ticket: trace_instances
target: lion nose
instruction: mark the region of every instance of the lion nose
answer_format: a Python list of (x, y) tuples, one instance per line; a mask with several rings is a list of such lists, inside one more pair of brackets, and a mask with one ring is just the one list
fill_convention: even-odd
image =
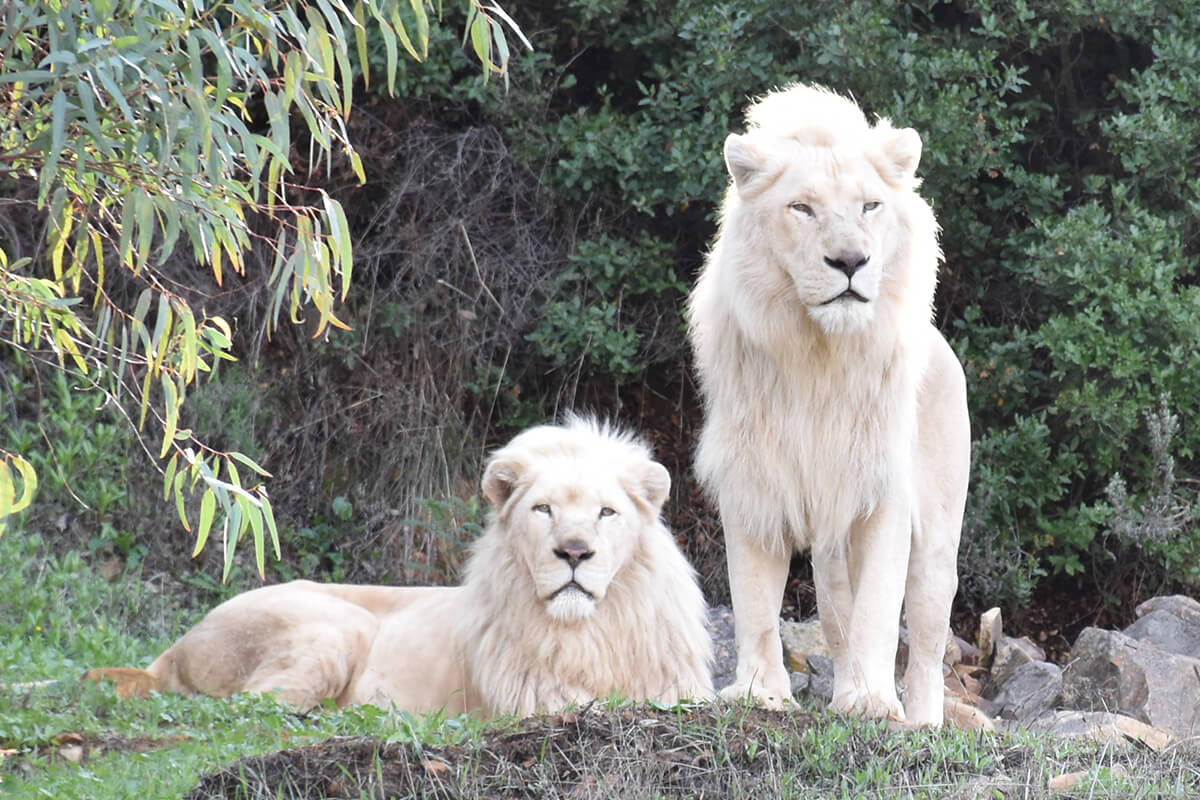
[(869, 260), (869, 256), (857, 251), (845, 251), (837, 254), (834, 258), (825, 255), (824, 260), (826, 264), (844, 273), (848, 278), (852, 278), (855, 273), (861, 268), (866, 265)]
[(567, 562), (572, 569), (578, 567), (580, 563), (592, 557), (594, 553), (587, 545), (580, 541), (576, 540), (570, 540), (560, 547), (553, 550), (555, 556)]

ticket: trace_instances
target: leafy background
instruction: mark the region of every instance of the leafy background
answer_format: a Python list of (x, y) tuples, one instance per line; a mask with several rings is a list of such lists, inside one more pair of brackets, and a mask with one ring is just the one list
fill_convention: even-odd
[[(382, 37), (365, 41), (371, 73), (396, 69), (394, 98), (379, 79), (358, 87), (345, 132), (360, 156), (366, 183), (346, 159), (332, 158), (305, 179), (343, 207), (354, 249), (353, 281), (331, 327), (315, 312), (269, 331), (273, 252), (252, 241), (243, 270), (217, 283), (190, 252), (176, 251), (159, 268), (198, 307), (231, 322), (231, 355), (191, 390), (179, 424), (205, 433), (216, 450), (236, 450), (268, 468), (282, 557), (265, 565), (268, 581), (301, 576), (361, 582), (452, 580), (483, 515), (475, 484), (485, 453), (521, 428), (571, 409), (590, 409), (645, 431), (675, 478), (668, 518), (700, 572), (710, 602), (727, 600), (718, 518), (689, 475), (690, 453), (701, 418), (683, 327), (682, 304), (714, 231), (715, 208), (726, 181), (719, 147), (753, 95), (799, 79), (851, 92), (867, 111), (920, 130), (925, 146), (920, 173), (944, 230), (936, 320), (966, 366), (974, 436), (972, 481), (960, 560), (959, 615), (1001, 604), (1018, 619), (1036, 609), (1062, 629), (1129, 614), (1134, 601), (1161, 591), (1198, 592), (1200, 561), (1197, 487), (1200, 391), (1200, 6), (1196, 1), (1070, 2), (602, 2), (587, 0), (510, 7), (535, 49), (514, 54), (508, 88), (480, 82), (478, 64), (462, 51), (454, 8), (430, 30), (429, 60), (392, 62)], [(217, 541), (188, 561), (194, 541), (162, 499), (162, 476), (123, 416), (23, 351), (0, 349), (0, 448), (24, 455), (42, 476), (40, 496), (8, 535), (40, 534), (64, 548), (83, 547), (97, 569), (150, 571), (213, 598), (256, 581), (251, 552), (232, 554), (233, 583), (219, 585), (225, 554)], [(0, 170), (0, 248), (49, 275), (54, 234), (36, 205), (37, 183)], [(787, 602), (797, 614), (813, 609), (802, 561), (797, 560)], [(306, 170), (309, 127), (301, 117), (290, 124), (293, 166)]]

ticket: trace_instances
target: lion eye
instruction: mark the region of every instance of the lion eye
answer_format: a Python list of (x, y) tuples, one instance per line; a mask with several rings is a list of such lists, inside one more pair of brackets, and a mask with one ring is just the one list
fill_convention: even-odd
[(878, 209), (882, 204), (878, 201), (870, 201), (863, 204), (863, 213), (867, 213)]
[(810, 217), (814, 217), (815, 213), (810, 205), (800, 202), (794, 202), (789, 205), (789, 207), (792, 211), (803, 214)]
[(599, 517), (603, 518), (615, 515), (616, 511), (612, 508), (607, 506), (601, 508), (599, 512)]
[(544, 514), (549, 515), (551, 514), (551, 509), (549, 505), (544, 503), (540, 503), (542, 504), (537, 504), (532, 507), (533, 511)]

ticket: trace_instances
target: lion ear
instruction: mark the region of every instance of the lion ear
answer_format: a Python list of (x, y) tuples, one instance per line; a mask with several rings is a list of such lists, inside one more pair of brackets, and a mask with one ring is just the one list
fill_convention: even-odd
[(922, 144), (919, 133), (911, 128), (893, 129), (889, 127), (880, 131), (885, 135), (881, 143), (885, 162), (881, 171), (885, 180), (894, 185), (905, 187), (912, 186), (922, 151)]
[(740, 193), (744, 194), (755, 189), (767, 171), (767, 158), (750, 140), (748, 136), (735, 134), (731, 134), (726, 137), (723, 153), (727, 169)]
[(484, 496), (498, 513), (514, 493), (519, 483), (526, 472), (526, 465), (518, 459), (501, 457), (493, 459), (488, 465), (481, 482), (481, 486)]
[(639, 505), (644, 504), (656, 515), (660, 511), (668, 496), (671, 484), (670, 474), (664, 466), (654, 461), (648, 461), (633, 468), (630, 473), (631, 480), (626, 483), (625, 488), (630, 495)]

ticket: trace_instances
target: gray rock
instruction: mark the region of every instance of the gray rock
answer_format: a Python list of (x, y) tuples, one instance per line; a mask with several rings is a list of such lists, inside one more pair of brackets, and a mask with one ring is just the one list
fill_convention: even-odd
[(706, 625), (713, 640), (714, 661), (712, 667), (714, 689), (719, 690), (733, 683), (736, 673), (736, 645), (734, 629), (734, 618), (732, 610), (725, 606), (715, 606), (710, 609)]
[(1172, 595), (1170, 596), (1159, 596), (1145, 601), (1136, 608), (1136, 613), (1140, 618), (1154, 611), (1166, 611), (1185, 620), (1200, 623), (1200, 601), (1184, 595)]
[(1059, 704), (1062, 698), (1063, 674), (1059, 666), (1043, 661), (1031, 661), (1016, 667), (995, 698), (995, 704), (998, 716), (1023, 722), (1034, 720)]
[(1200, 616), (1194, 621), (1178, 615), (1164, 608), (1158, 608), (1142, 616), (1123, 631), (1126, 636), (1148, 643), (1168, 652), (1193, 658), (1200, 658)]
[(996, 642), (993, 661), (990, 674), (992, 686), (999, 690), (1019, 667), (1029, 662), (1045, 661), (1045, 654), (1042, 648), (1027, 637), (1022, 636), (1018, 638), (1003, 636)]
[(805, 692), (809, 689), (811, 679), (811, 675), (806, 672), (792, 672), (789, 674), (791, 691), (793, 698), (797, 697)]
[(811, 655), (829, 656), (829, 651), (819, 619), (815, 617), (802, 622), (782, 621), (780, 625), (780, 631), (783, 648), (785, 665), (790, 671), (808, 672), (807, 658)]
[(833, 693), (834, 670), (831, 658), (823, 656), (813, 655), (807, 659), (810, 674), (807, 690), (810, 695), (822, 698), (827, 701), (832, 699)]
[(1088, 627), (1080, 634), (1071, 651), (1071, 659), (1063, 675), (1063, 700), (1066, 707), (1086, 711), (1116, 711), (1183, 738), (1200, 734), (1200, 659), (1175, 654), (1117, 632)]

